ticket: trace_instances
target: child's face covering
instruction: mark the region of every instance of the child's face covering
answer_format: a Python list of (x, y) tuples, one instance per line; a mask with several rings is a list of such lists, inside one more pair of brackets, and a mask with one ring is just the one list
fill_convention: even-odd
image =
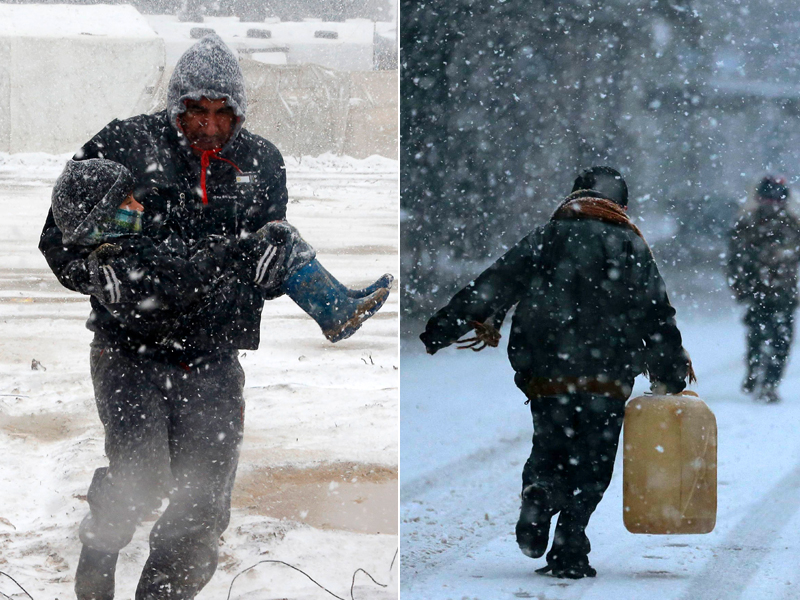
[(122, 203), (111, 218), (103, 222), (97, 224), (91, 234), (89, 234), (87, 242), (91, 245), (103, 242), (121, 236), (141, 233), (142, 227), (142, 215), (144, 211), (144, 207), (134, 199), (131, 193)]

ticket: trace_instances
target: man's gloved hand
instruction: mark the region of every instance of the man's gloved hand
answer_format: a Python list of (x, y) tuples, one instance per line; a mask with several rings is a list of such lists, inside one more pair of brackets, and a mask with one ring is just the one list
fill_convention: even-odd
[(104, 243), (94, 250), (87, 258), (85, 264), (91, 283), (89, 293), (105, 305), (139, 301), (141, 282), (147, 275), (143, 270), (142, 265), (147, 264), (156, 253), (156, 247), (150, 239), (139, 236), (131, 236)]
[(251, 281), (267, 290), (276, 290), (300, 268), (315, 258), (316, 253), (302, 238), (296, 228), (284, 221), (274, 221), (266, 224), (254, 234), (246, 238), (240, 239), (238, 243), (241, 278), (243, 282)]
[(244, 282), (251, 282), (267, 290), (272, 290), (277, 288), (283, 283), (286, 273), (285, 267), (287, 250), (286, 238), (279, 228), (261, 229), (249, 237), (239, 240), (238, 245), (239, 252), (240, 280)]

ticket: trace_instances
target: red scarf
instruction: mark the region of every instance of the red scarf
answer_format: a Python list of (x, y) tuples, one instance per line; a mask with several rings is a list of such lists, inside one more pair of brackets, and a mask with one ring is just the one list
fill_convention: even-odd
[(222, 149), (220, 148), (209, 150), (201, 150), (193, 146), (191, 148), (201, 153), (201, 177), (200, 182), (202, 193), (202, 201), (203, 205), (208, 205), (208, 199), (206, 183), (207, 171), (210, 165), (211, 158), (226, 162), (230, 164), (240, 173), (242, 172), (237, 165), (230, 160), (219, 155)]

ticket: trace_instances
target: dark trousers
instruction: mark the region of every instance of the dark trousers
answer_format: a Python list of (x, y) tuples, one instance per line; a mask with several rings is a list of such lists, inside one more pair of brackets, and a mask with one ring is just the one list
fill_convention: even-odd
[(766, 388), (776, 388), (781, 381), (788, 358), (793, 336), (793, 322), (794, 306), (776, 306), (753, 303), (748, 308), (744, 321), (748, 328), (747, 343), (747, 355), (748, 377), (754, 379)]
[(135, 595), (136, 600), (164, 600), (192, 598), (210, 579), (217, 566), (219, 538), (229, 523), (231, 495), (243, 431), (243, 399), (244, 373), (234, 352), (187, 364), (164, 362), (132, 355), (96, 341), (91, 349), (91, 369), (97, 406), (105, 431), (105, 449), (110, 465), (96, 470), (88, 494), (90, 512), (80, 525), (80, 541), (93, 549), (114, 554), (129, 543), (141, 519), (153, 512), (167, 496), (170, 503), (150, 532), (150, 553)]
[(545, 490), (549, 499), (549, 513), (559, 513), (553, 544), (547, 556), (548, 563), (565, 562), (569, 564), (587, 559), (591, 546), (585, 532), (588, 523), (610, 482), (624, 415), (625, 400), (581, 392), (551, 397), (533, 398), (530, 403), (534, 429), (531, 454), (524, 467), (522, 475), (523, 488), (535, 484)]

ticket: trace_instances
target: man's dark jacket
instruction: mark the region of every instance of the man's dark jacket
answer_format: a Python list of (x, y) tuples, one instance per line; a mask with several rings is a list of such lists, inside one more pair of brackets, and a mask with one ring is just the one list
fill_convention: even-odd
[[(484, 322), (495, 313), (505, 311), (516, 304), (507, 351), (519, 386), (527, 394), (535, 382), (554, 381), (607, 383), (622, 390), (626, 398), (637, 375), (648, 371), (651, 380), (665, 385), (671, 393), (684, 389), (690, 366), (664, 285), (650, 250), (643, 238), (630, 225), (589, 218), (552, 219), (533, 231), (466, 287), (430, 319), (421, 337), (429, 351), (435, 351), (452, 343), (471, 329), (470, 321)], [(583, 192), (567, 199), (576, 200), (597, 194)]]
[[(188, 247), (203, 241), (210, 235), (219, 235), (236, 240), (254, 232), (268, 222), (285, 218), (287, 198), (284, 164), (278, 149), (266, 140), (240, 128), (246, 106), (243, 80), (234, 56), (216, 36), (209, 36), (182, 57), (171, 78), (167, 110), (110, 123), (79, 150), (74, 159), (105, 158), (125, 165), (136, 181), (135, 197), (145, 208), (142, 234), (156, 244), (177, 234)], [(174, 312), (164, 311), (164, 328), (157, 336), (127, 326), (93, 296), (88, 328), (117, 344), (138, 352), (170, 352), (188, 358), (223, 350), (258, 348), (261, 310), (269, 294), (251, 282), (235, 280), (222, 286), (205, 281), (204, 299), (191, 311), (177, 303)], [(227, 161), (210, 159), (206, 183), (208, 204), (202, 203), (201, 162), (170, 118), (176, 118), (184, 99), (204, 96), (215, 98), (225, 96), (236, 111), (237, 124), (232, 138), (219, 155)], [(92, 290), (86, 261), (93, 247), (65, 245), (50, 212), (38, 246), (61, 283), (68, 288), (88, 295)], [(146, 290), (168, 285), (169, 273), (131, 271), (136, 285)], [(165, 349), (164, 334), (169, 334)]]

